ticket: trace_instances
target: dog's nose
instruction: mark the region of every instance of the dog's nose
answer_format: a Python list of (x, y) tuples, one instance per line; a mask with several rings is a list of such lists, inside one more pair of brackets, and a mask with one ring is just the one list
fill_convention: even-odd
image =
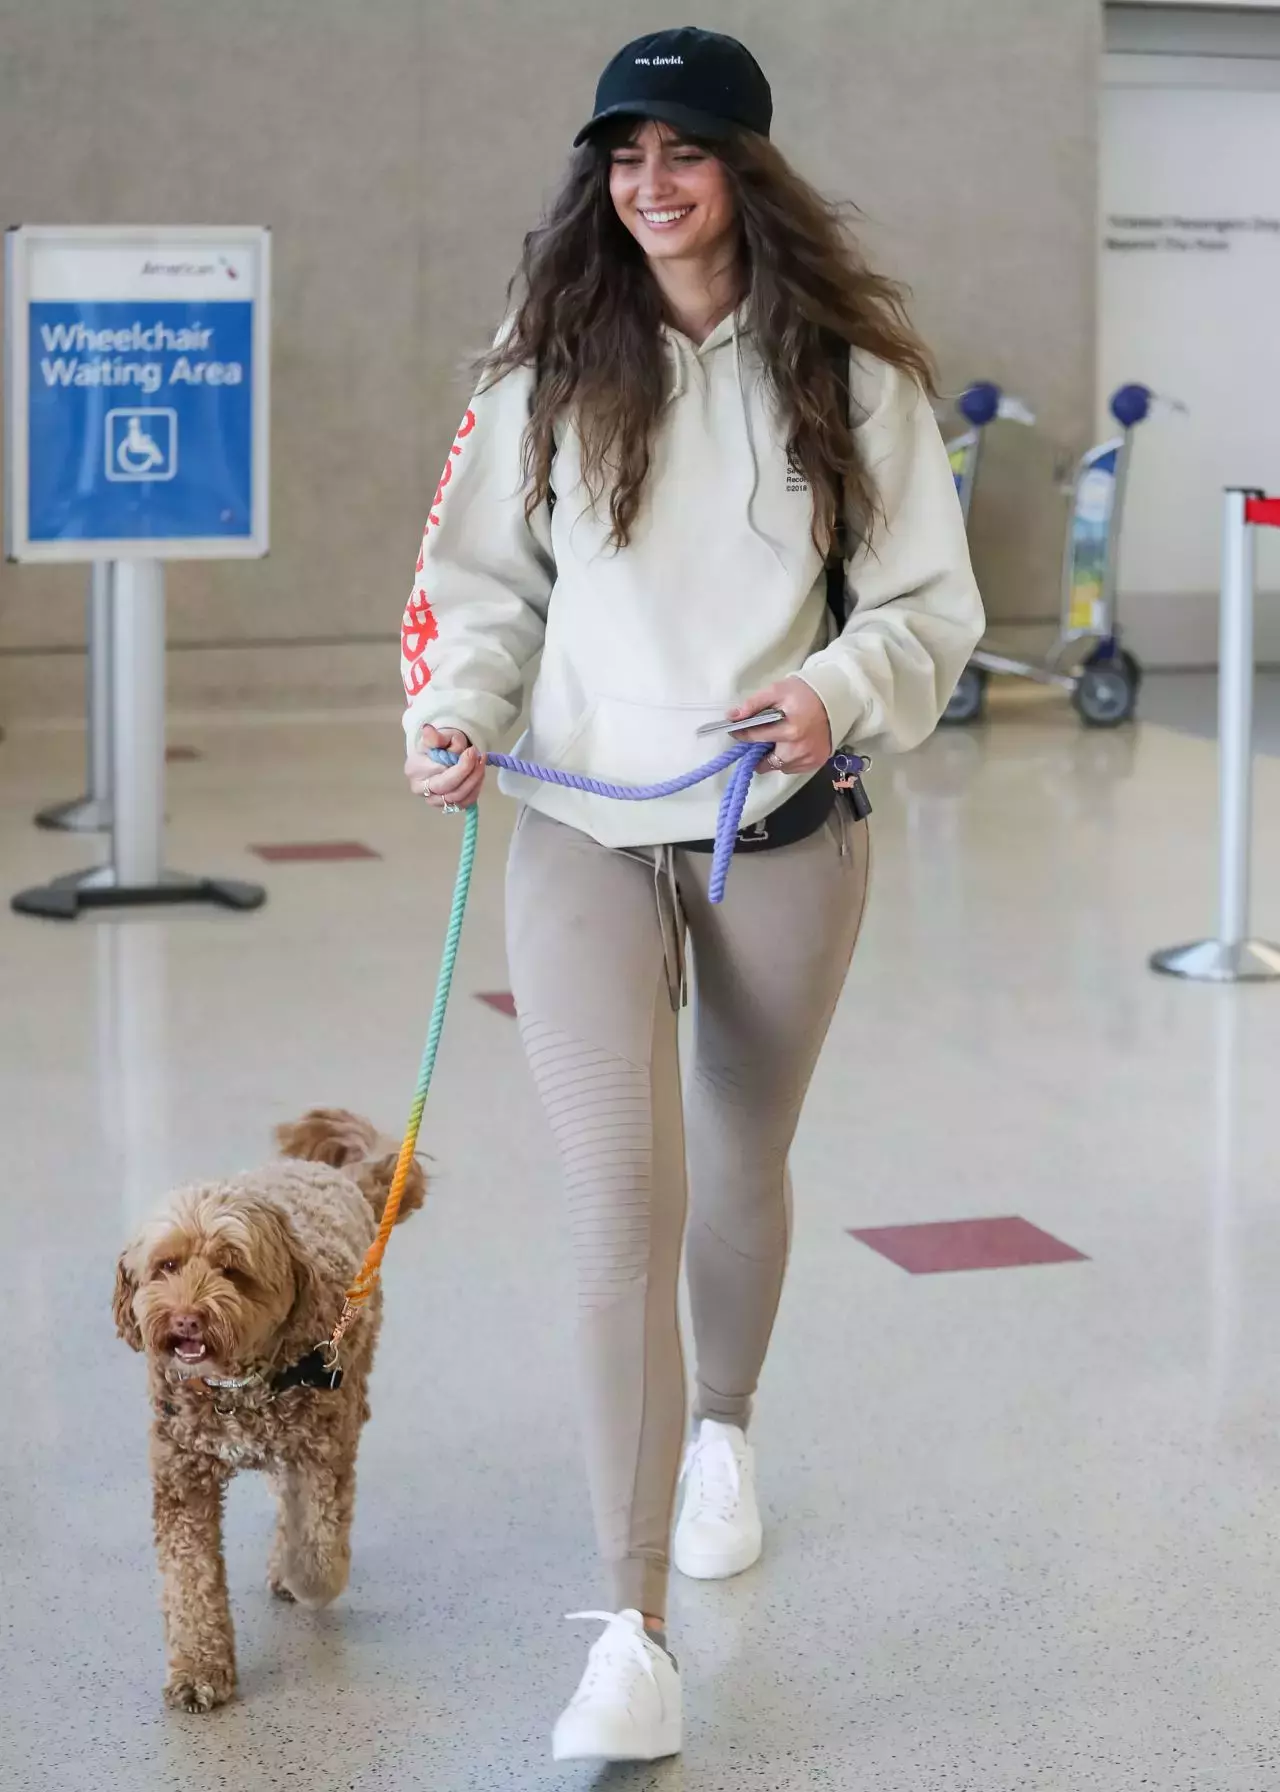
[(176, 1340), (198, 1342), (202, 1336), (202, 1328), (199, 1318), (193, 1313), (179, 1313), (174, 1315), (170, 1323), (171, 1334)]

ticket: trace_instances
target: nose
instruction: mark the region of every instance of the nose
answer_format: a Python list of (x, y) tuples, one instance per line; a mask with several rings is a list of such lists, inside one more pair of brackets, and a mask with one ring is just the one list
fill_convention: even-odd
[(170, 1324), (171, 1334), (176, 1340), (198, 1342), (202, 1336), (202, 1329), (200, 1320), (194, 1313), (186, 1312), (174, 1315)]
[(671, 171), (662, 155), (655, 152), (646, 157), (639, 186), (641, 203), (651, 203), (671, 190), (674, 184)]

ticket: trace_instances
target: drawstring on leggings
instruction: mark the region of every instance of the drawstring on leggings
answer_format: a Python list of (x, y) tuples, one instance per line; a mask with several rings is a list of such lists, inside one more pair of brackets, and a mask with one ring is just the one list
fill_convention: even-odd
[(687, 924), (678, 878), (675, 846), (665, 845), (651, 848), (617, 848), (620, 855), (653, 870), (655, 904), (662, 942), (664, 969), (670, 1003), (677, 1014), (688, 1002), (687, 950), (686, 952)]
[(686, 942), (687, 928), (676, 868), (675, 847), (668, 845), (657, 849), (654, 862), (655, 894), (661, 932), (669, 997), (673, 1011), (678, 1012), (687, 1004), (688, 996)]

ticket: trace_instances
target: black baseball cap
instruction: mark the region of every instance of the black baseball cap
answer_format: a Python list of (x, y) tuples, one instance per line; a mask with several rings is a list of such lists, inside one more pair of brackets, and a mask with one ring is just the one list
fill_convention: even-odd
[(768, 137), (773, 108), (770, 86), (758, 63), (745, 47), (732, 37), (689, 26), (650, 34), (627, 45), (611, 60), (598, 82), (593, 116), (573, 140), (575, 148), (585, 142), (607, 119), (626, 117), (654, 119), (697, 137), (722, 138), (738, 127)]

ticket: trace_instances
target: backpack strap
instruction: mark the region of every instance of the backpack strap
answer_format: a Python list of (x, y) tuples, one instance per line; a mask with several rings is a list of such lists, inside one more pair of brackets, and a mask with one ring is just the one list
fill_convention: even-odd
[[(847, 620), (846, 571), (853, 547), (843, 492), (839, 492), (837, 499), (834, 525), (825, 563), (826, 599), (837, 633), (842, 631)], [(850, 410), (849, 344), (835, 334), (824, 334), (824, 349), (829, 359), (843, 413), (847, 418)]]

